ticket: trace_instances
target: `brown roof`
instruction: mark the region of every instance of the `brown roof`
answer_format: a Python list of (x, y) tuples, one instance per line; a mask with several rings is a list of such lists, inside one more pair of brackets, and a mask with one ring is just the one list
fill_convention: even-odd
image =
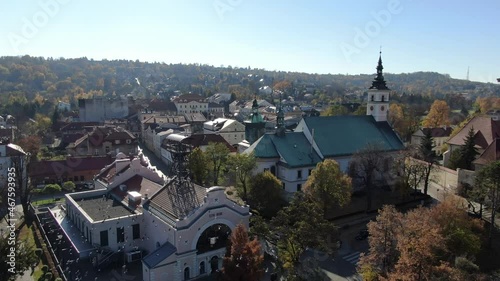
[(175, 219), (182, 219), (192, 211), (202, 205), (204, 201), (203, 200), (206, 194), (206, 188), (197, 185), (190, 182), (189, 178), (180, 184), (176, 177), (172, 179), (155, 194), (151, 198), (148, 205), (158, 210)]
[(123, 140), (127, 140), (129, 139), (134, 141), (136, 138), (132, 133), (125, 129), (119, 130), (115, 127), (111, 126), (112, 127), (106, 126), (95, 127), (91, 133), (84, 135), (73, 143), (70, 147), (75, 147), (88, 140), (92, 146), (100, 146), (104, 141)]
[(99, 174), (98, 178), (103, 181), (107, 183), (111, 183), (113, 182), (116, 175), (117, 174), (123, 171), (128, 169), (130, 167), (130, 163), (119, 169), (116, 168), (116, 163), (114, 162), (113, 164), (107, 167), (106, 168), (106, 169)]
[(195, 148), (198, 147), (203, 146), (207, 146), (210, 142), (217, 143), (221, 143), (225, 145), (231, 152), (236, 152), (236, 149), (229, 144), (221, 135), (215, 134), (194, 134), (184, 139), (182, 142), (190, 145)]
[(440, 137), (448, 137), (451, 135), (452, 129), (451, 127), (445, 127), (447, 128), (439, 127), (437, 128), (423, 128), (422, 131), (424, 134), (424, 135), (428, 133), (430, 130), (431, 135), (433, 138)]
[(485, 150), (473, 163), (476, 164), (485, 165), (495, 161), (500, 160), (500, 139), (495, 139)]
[(195, 94), (184, 94), (182, 95), (181, 95), (174, 100), (174, 102), (181, 103), (195, 101), (202, 102), (206, 102), (206, 99), (199, 95)]
[(65, 160), (57, 160), (53, 161), (45, 160), (33, 162), (30, 163), (30, 176), (34, 177), (51, 176), (55, 176), (59, 177), (65, 174), (70, 175), (74, 172), (87, 171), (94, 171), (97, 173), (103, 168), (108, 165), (114, 160), (109, 157), (87, 157), (85, 158), (68, 158)]
[(134, 191), (139, 193), (144, 196), (150, 196), (154, 195), (157, 191), (161, 189), (162, 185), (159, 184), (139, 175), (136, 175), (121, 184), (126, 185), (126, 191), (120, 190), (119, 186), (115, 187), (112, 191), (120, 200), (124, 201), (128, 201), (128, 196), (127, 192)]
[(169, 101), (161, 100), (152, 100), (149, 104), (147, 108), (149, 110), (157, 111), (159, 112), (164, 111), (177, 112), (177, 109), (174, 103)]
[(485, 117), (479, 116), (480, 117), (475, 117), (468, 122), (460, 132), (449, 140), (448, 139), (448, 144), (457, 145), (464, 145), (467, 136), (470, 128), (473, 128), (475, 132), (475, 144), (483, 149), (487, 149), (488, 145), (492, 143), (494, 139), (500, 137), (500, 121), (493, 120), (489, 117)]

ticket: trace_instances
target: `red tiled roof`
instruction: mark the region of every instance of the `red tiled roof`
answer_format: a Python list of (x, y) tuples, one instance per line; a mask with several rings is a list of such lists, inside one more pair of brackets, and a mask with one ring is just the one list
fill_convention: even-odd
[(109, 157), (87, 157), (85, 158), (68, 158), (64, 160), (49, 161), (45, 160), (33, 162), (30, 163), (30, 176), (36, 177), (49, 176), (54, 176), (52, 175), (60, 176), (66, 173), (69, 175), (74, 172), (89, 171), (94, 171), (98, 172), (107, 165), (109, 165), (114, 160)]
[(500, 160), (500, 138), (499, 140), (498, 138), (493, 141), (477, 159), (472, 163), (477, 164), (485, 165), (495, 161)]
[(475, 117), (469, 121), (460, 132), (449, 140), (448, 139), (448, 144), (457, 145), (464, 145), (466, 137), (471, 127), (475, 132), (475, 143), (483, 149), (486, 149), (487, 146), (493, 142), (494, 139), (500, 137), (500, 121), (493, 120), (489, 117)]
[(431, 132), (431, 136), (434, 138), (439, 137), (446, 137), (450, 136), (451, 132), (452, 132), (452, 128), (450, 127), (442, 128), (444, 127), (441, 127), (437, 128), (423, 128), (422, 131), (424, 134), (425, 135), (429, 131)]

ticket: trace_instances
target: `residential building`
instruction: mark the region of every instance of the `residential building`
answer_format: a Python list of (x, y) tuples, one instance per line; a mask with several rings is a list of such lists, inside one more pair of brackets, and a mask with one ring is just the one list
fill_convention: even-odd
[[(7, 183), (11, 181), (7, 179), (12, 178), (17, 181), (20, 177), (27, 177), (26, 164), (25, 160), (27, 156), (21, 147), (13, 143), (11, 143), (9, 139), (5, 138), (0, 138), (0, 190), (6, 190), (2, 188), (7, 187)], [(21, 167), (21, 170), (16, 169), (16, 167)], [(16, 188), (19, 188), (16, 183)], [(26, 188), (25, 186), (22, 188)]]
[(79, 120), (82, 122), (94, 121), (95, 122), (103, 122), (107, 119), (118, 119), (127, 117), (129, 114), (128, 99), (121, 97), (111, 98), (99, 96), (89, 99), (78, 99), (79, 113)]
[(216, 93), (208, 98), (207, 100), (212, 103), (223, 104), (227, 104), (231, 99), (231, 94), (229, 93)]
[(30, 168), (29, 173), (32, 183), (36, 186), (55, 183), (61, 184), (67, 181), (72, 181), (76, 183), (91, 182), (96, 174), (97, 174), (106, 166), (113, 162), (113, 158), (108, 156), (100, 157), (95, 157), (68, 157), (64, 160), (44, 160), (32, 162), (30, 164)]
[(71, 104), (66, 102), (60, 101), (59, 101), (57, 105), (57, 110), (60, 112), (67, 112), (71, 111)]
[(487, 165), (493, 162), (500, 160), (500, 139), (496, 137), (493, 141), (476, 160), (473, 161), (474, 166), (475, 170), (479, 170), (486, 165)]
[(137, 155), (138, 151), (138, 140), (132, 133), (120, 127), (97, 126), (94, 127), (92, 132), (85, 134), (74, 142), (69, 144), (66, 148), (67, 153), (72, 156), (104, 156), (109, 155), (115, 157), (120, 151), (128, 155)]
[(217, 118), (212, 121), (208, 121), (204, 123), (203, 130), (205, 134), (216, 134), (220, 135), (229, 143), (234, 146), (240, 142), (245, 139), (245, 126), (236, 120), (223, 118)]
[(236, 152), (236, 149), (225, 140), (222, 136), (214, 134), (195, 134), (189, 135), (173, 134), (169, 134), (163, 141), (161, 147), (161, 160), (170, 167), (172, 165), (173, 161), (172, 157), (168, 149), (168, 142), (176, 142), (190, 147), (190, 149), (199, 148), (204, 152), (210, 143), (220, 143), (226, 146), (231, 153)]
[(486, 116), (476, 116), (469, 121), (456, 135), (450, 138), (447, 142), (449, 149), (444, 155), (444, 163), (446, 166), (449, 162), (449, 158), (453, 152), (463, 146), (471, 128), (474, 130), (474, 139), (475, 145), (480, 155), (494, 142), (496, 138), (500, 137), (500, 121), (495, 120), (490, 117)]
[(422, 128), (416, 131), (411, 137), (411, 145), (419, 145), (424, 138), (426, 134), (430, 133), (431, 137), (432, 137), (434, 146), (433, 150), (437, 155), (441, 155), (446, 143), (450, 136), (453, 128), (445, 126), (446, 127), (432, 128)]
[(174, 103), (177, 109), (177, 114), (186, 114), (197, 113), (208, 112), (208, 101), (204, 98), (199, 95), (195, 94), (183, 94), (173, 100)]

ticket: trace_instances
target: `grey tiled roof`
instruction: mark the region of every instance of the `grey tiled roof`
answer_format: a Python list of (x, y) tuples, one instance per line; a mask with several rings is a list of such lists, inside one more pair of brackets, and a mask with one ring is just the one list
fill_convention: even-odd
[(165, 185), (162, 189), (152, 196), (146, 208), (151, 207), (174, 219), (182, 219), (192, 211), (197, 208), (200, 207), (206, 194), (206, 188), (195, 184), (191, 183), (189, 179), (179, 180), (175, 177)]
[(154, 251), (143, 259), (143, 261), (151, 270), (151, 268), (155, 268), (158, 264), (176, 252), (176, 248), (171, 244), (167, 242), (164, 244), (159, 248)]

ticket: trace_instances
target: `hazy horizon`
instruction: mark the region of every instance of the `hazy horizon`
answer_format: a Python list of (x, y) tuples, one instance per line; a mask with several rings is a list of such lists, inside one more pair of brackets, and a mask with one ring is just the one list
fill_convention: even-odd
[(111, 0), (103, 2), (93, 0), (82, 2), (67, 0), (40, 0), (35, 2), (11, 1), (0, 4), (0, 15), (3, 20), (0, 43), (1, 56), (20, 56), (78, 58), (85, 57), (96, 60), (138, 60), (145, 62), (200, 64), (264, 69), (270, 71), (284, 71), (308, 73), (353, 75), (374, 73), (381, 45), (385, 72), (395, 74), (419, 72), (437, 72), (458, 79), (466, 79), (469, 68), (469, 80), (495, 83), (500, 74), (500, 66), (494, 62), (500, 60), (500, 39), (494, 35), (499, 22), (500, 2), (492, 0), (464, 4), (448, 1), (437, 2), (400, 0), (341, 2), (323, 0), (313, 1), (298, 0), (293, 2), (279, 0), (268, 2), (261, 0), (250, 1), (238, 0), (146, 1), (142, 3)]

